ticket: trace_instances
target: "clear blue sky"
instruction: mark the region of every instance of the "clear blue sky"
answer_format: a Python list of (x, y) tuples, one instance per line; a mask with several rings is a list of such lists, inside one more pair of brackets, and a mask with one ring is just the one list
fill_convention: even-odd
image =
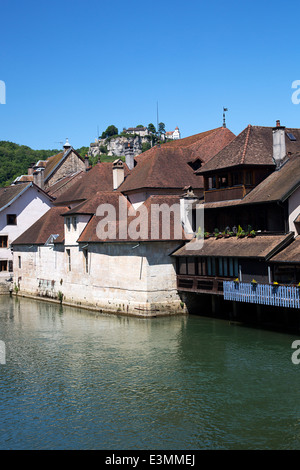
[(0, 105), (0, 140), (8, 140), (37, 149), (58, 148), (67, 136), (75, 148), (88, 145), (96, 138), (98, 126), (100, 134), (111, 123), (120, 128), (152, 123), (156, 124), (156, 109), (158, 101), (159, 120), (165, 122), (167, 131), (179, 126), (183, 137), (221, 126), (223, 106), (228, 107), (227, 126), (237, 135), (247, 124), (271, 126), (280, 118), (282, 124), (291, 127), (300, 127), (300, 106), (292, 103), (292, 81), (300, 80), (299, 55), (299, 1), (240, 1), (165, 0), (145, 2), (135, 0), (106, 2), (99, 0), (1, 0), (0, 7), (1, 26), (0, 61), (0, 79), (6, 82), (6, 105)]

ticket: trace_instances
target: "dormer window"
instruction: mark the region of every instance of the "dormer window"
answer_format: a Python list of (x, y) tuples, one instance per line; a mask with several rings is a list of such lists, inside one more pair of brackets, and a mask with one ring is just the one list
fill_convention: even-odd
[(69, 233), (71, 225), (71, 224), (69, 216), (68, 218), (67, 216), (66, 221), (67, 230)]

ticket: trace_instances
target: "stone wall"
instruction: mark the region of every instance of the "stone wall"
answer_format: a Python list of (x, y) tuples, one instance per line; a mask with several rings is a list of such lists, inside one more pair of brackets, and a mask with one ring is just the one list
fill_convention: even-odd
[(45, 183), (45, 189), (54, 184), (61, 179), (66, 176), (70, 176), (75, 173), (79, 171), (85, 171), (85, 165), (84, 161), (80, 158), (72, 150), (68, 156), (59, 166), (49, 178)]
[[(140, 243), (96, 243), (88, 245), (88, 264), (82, 249), (77, 246), (35, 247), (21, 246), (14, 246), (14, 256), (16, 260), (21, 256), (21, 270), (15, 265), (14, 282), (19, 286), (21, 295), (31, 295), (58, 299), (60, 291), (63, 295), (64, 302), (74, 305), (92, 307), (98, 311), (129, 314), (140, 316), (153, 316), (180, 313), (185, 313), (176, 288), (176, 277), (174, 261), (168, 254), (178, 246), (178, 242), (152, 242)], [(69, 261), (66, 249), (70, 250), (71, 258), (71, 271), (69, 271)]]

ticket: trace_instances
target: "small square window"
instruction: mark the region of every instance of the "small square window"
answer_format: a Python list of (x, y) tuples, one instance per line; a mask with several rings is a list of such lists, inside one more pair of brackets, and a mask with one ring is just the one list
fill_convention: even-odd
[(17, 218), (16, 214), (7, 214), (7, 225), (17, 225)]

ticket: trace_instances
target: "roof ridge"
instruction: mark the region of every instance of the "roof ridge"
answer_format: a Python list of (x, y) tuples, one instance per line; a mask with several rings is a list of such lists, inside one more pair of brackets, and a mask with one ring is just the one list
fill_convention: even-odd
[(242, 165), (244, 162), (246, 153), (249, 140), (250, 133), (251, 127), (251, 126), (252, 125), (248, 124), (247, 134), (246, 136), (244, 148), (242, 156), (241, 163)]

